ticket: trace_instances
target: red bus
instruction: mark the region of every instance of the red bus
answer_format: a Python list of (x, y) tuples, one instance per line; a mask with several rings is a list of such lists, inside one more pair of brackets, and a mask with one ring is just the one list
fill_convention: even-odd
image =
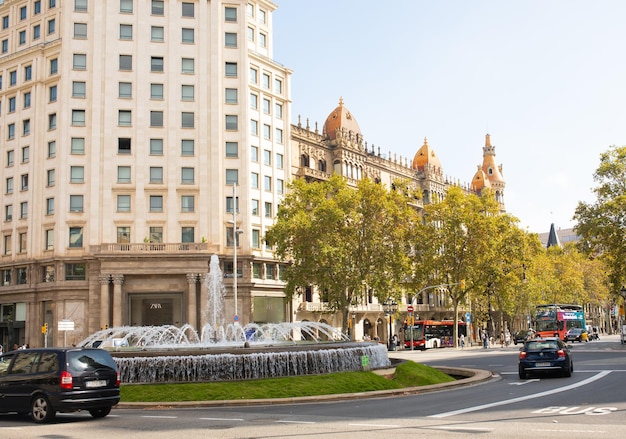
[[(405, 325), (404, 342), (405, 349), (411, 349), (411, 343), (414, 349), (419, 349), (423, 350), (431, 348), (450, 347), (454, 347), (454, 322), (451, 320), (438, 321), (428, 320), (423, 320), (419, 321), (415, 321), (413, 326), (409, 325)], [(466, 322), (458, 321), (458, 336), (462, 334), (466, 337)]]
[(548, 304), (544, 305), (537, 305), (533, 321), (534, 327), (536, 334), (542, 337), (558, 337), (563, 341), (568, 330), (574, 328), (581, 328), (585, 329), (586, 325), (583, 307), (579, 305), (565, 304)]

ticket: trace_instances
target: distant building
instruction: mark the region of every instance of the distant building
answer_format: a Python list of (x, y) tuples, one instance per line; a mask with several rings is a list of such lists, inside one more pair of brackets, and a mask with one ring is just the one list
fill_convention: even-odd
[(550, 230), (545, 233), (541, 233), (538, 235), (541, 243), (545, 248), (555, 245), (564, 245), (568, 243), (575, 243), (580, 240), (580, 236), (575, 233), (573, 228), (561, 229), (557, 229), (554, 224), (551, 224)]

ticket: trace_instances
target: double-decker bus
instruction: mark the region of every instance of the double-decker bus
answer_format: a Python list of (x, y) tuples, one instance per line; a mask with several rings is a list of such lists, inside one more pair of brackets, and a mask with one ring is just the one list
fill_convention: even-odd
[[(406, 349), (411, 349), (411, 342), (413, 345), (413, 349), (419, 349), (423, 350), (431, 348), (450, 347), (454, 347), (454, 321), (450, 320), (439, 321), (427, 320), (415, 321), (413, 325), (409, 325), (405, 326), (404, 343)], [(466, 337), (466, 322), (458, 321), (458, 336), (462, 334)]]
[(537, 305), (533, 321), (535, 331), (537, 335), (544, 337), (557, 337), (563, 340), (568, 330), (574, 328), (586, 328), (586, 325), (583, 307), (579, 305), (567, 304), (547, 304), (545, 305)]

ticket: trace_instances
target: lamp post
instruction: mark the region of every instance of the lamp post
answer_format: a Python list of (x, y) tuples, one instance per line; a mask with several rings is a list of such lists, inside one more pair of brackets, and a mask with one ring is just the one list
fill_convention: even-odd
[(228, 221), (233, 223), (233, 284), (234, 306), (234, 322), (239, 322), (238, 309), (238, 288), (237, 283), (238, 279), (237, 260), (238, 235), (244, 232), (238, 228), (236, 223), (237, 207), (238, 206), (236, 192), (236, 183), (233, 183), (233, 190), (232, 221)]
[[(624, 341), (625, 333), (624, 326), (626, 326), (623, 321), (621, 312), (619, 313), (620, 317), (620, 326), (618, 329), (620, 332), (620, 336), (621, 344), (624, 344), (625, 340)], [(620, 289), (620, 294), (624, 301), (623, 306), (626, 313), (626, 286), (622, 286), (621, 291)]]
[(398, 307), (398, 303), (392, 298), (388, 297), (383, 304), (385, 313), (388, 317), (389, 323), (388, 346), (388, 350), (391, 351), (393, 350), (392, 327), (392, 316), (396, 311)]

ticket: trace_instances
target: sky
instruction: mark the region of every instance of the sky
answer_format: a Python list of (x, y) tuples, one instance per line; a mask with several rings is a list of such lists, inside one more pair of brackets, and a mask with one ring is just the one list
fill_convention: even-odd
[(412, 158), (426, 139), (439, 157), (445, 174), (463, 184), (470, 182), (482, 160), (485, 135), (489, 133), (506, 183), (504, 199), (507, 212), (519, 218), (521, 227), (531, 232), (547, 233), (552, 223), (559, 229), (574, 228), (573, 214), (579, 202), (595, 203), (593, 176), (602, 154), (613, 145), (626, 146), (626, 0), (581, 1), (575, 0), (398, 0), (391, 2), (376, 0), (274, 0), (279, 8), (273, 13), (274, 60), (294, 71), (291, 78), (292, 123), (309, 120), (312, 128), (317, 121), (319, 128), (341, 99), (358, 123), (367, 145), (381, 148), (381, 153)]

